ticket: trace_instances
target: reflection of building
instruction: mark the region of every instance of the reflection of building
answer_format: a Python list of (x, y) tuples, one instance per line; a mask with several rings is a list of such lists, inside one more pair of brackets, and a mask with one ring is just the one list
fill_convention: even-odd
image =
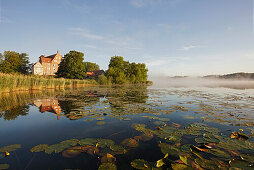
[(104, 70), (96, 70), (94, 71), (90, 71), (86, 72), (88, 78), (92, 78), (97, 77), (100, 75), (104, 75), (105, 71), (104, 73)]
[(49, 56), (43, 56), (45, 55), (40, 56), (39, 61), (34, 64), (32, 68), (32, 70), (33, 74), (38, 75), (55, 75), (55, 74), (57, 71), (60, 63), (62, 59), (62, 57), (59, 52), (58, 50), (57, 53)]
[[(48, 112), (50, 112), (58, 115), (59, 114), (63, 111), (62, 110), (59, 104), (58, 99), (54, 98), (48, 98), (46, 99), (38, 99), (34, 101), (34, 105), (38, 107), (41, 113), (43, 113), (47, 111)], [(59, 120), (59, 115), (57, 119)]]

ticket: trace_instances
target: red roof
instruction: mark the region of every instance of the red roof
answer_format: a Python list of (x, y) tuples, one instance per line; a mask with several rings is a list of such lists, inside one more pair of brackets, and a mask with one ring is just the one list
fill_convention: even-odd
[(97, 70), (93, 71), (90, 71), (86, 72), (87, 76), (92, 76), (90, 77), (95, 76), (96, 76), (104, 74), (104, 70)]

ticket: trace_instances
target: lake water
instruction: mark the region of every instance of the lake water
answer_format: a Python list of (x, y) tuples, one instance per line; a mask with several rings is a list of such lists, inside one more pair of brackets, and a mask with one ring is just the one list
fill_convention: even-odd
[[(199, 87), (185, 87), (177, 88), (171, 87), (163, 88), (140, 86), (129, 86), (127, 87), (88, 87), (79, 89), (60, 91), (48, 91), (28, 93), (2, 94), (0, 98), (0, 169), (100, 169), (182, 169), (186, 168), (201, 169), (253, 169), (254, 157), (254, 89), (211, 88)], [(9, 157), (4, 155), (10, 153)]]

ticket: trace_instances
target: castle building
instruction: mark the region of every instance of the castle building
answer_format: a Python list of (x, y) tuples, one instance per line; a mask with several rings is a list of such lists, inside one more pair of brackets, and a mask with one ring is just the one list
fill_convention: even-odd
[(32, 73), (36, 75), (55, 75), (55, 74), (58, 70), (59, 65), (62, 59), (62, 54), (61, 56), (58, 50), (57, 53), (52, 55), (48, 56), (43, 55), (39, 57), (39, 61), (35, 63), (32, 67)]

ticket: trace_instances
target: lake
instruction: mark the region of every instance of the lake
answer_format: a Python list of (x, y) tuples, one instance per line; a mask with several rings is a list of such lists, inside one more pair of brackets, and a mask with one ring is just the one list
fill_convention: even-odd
[(132, 86), (104, 87), (95, 86), (82, 88), (59, 91), (48, 90), (7, 94), (1, 94), (0, 100), (0, 169), (85, 169), (89, 170), (98, 169), (183, 169), (254, 169), (254, 89), (236, 89), (221, 87), (180, 87)]

